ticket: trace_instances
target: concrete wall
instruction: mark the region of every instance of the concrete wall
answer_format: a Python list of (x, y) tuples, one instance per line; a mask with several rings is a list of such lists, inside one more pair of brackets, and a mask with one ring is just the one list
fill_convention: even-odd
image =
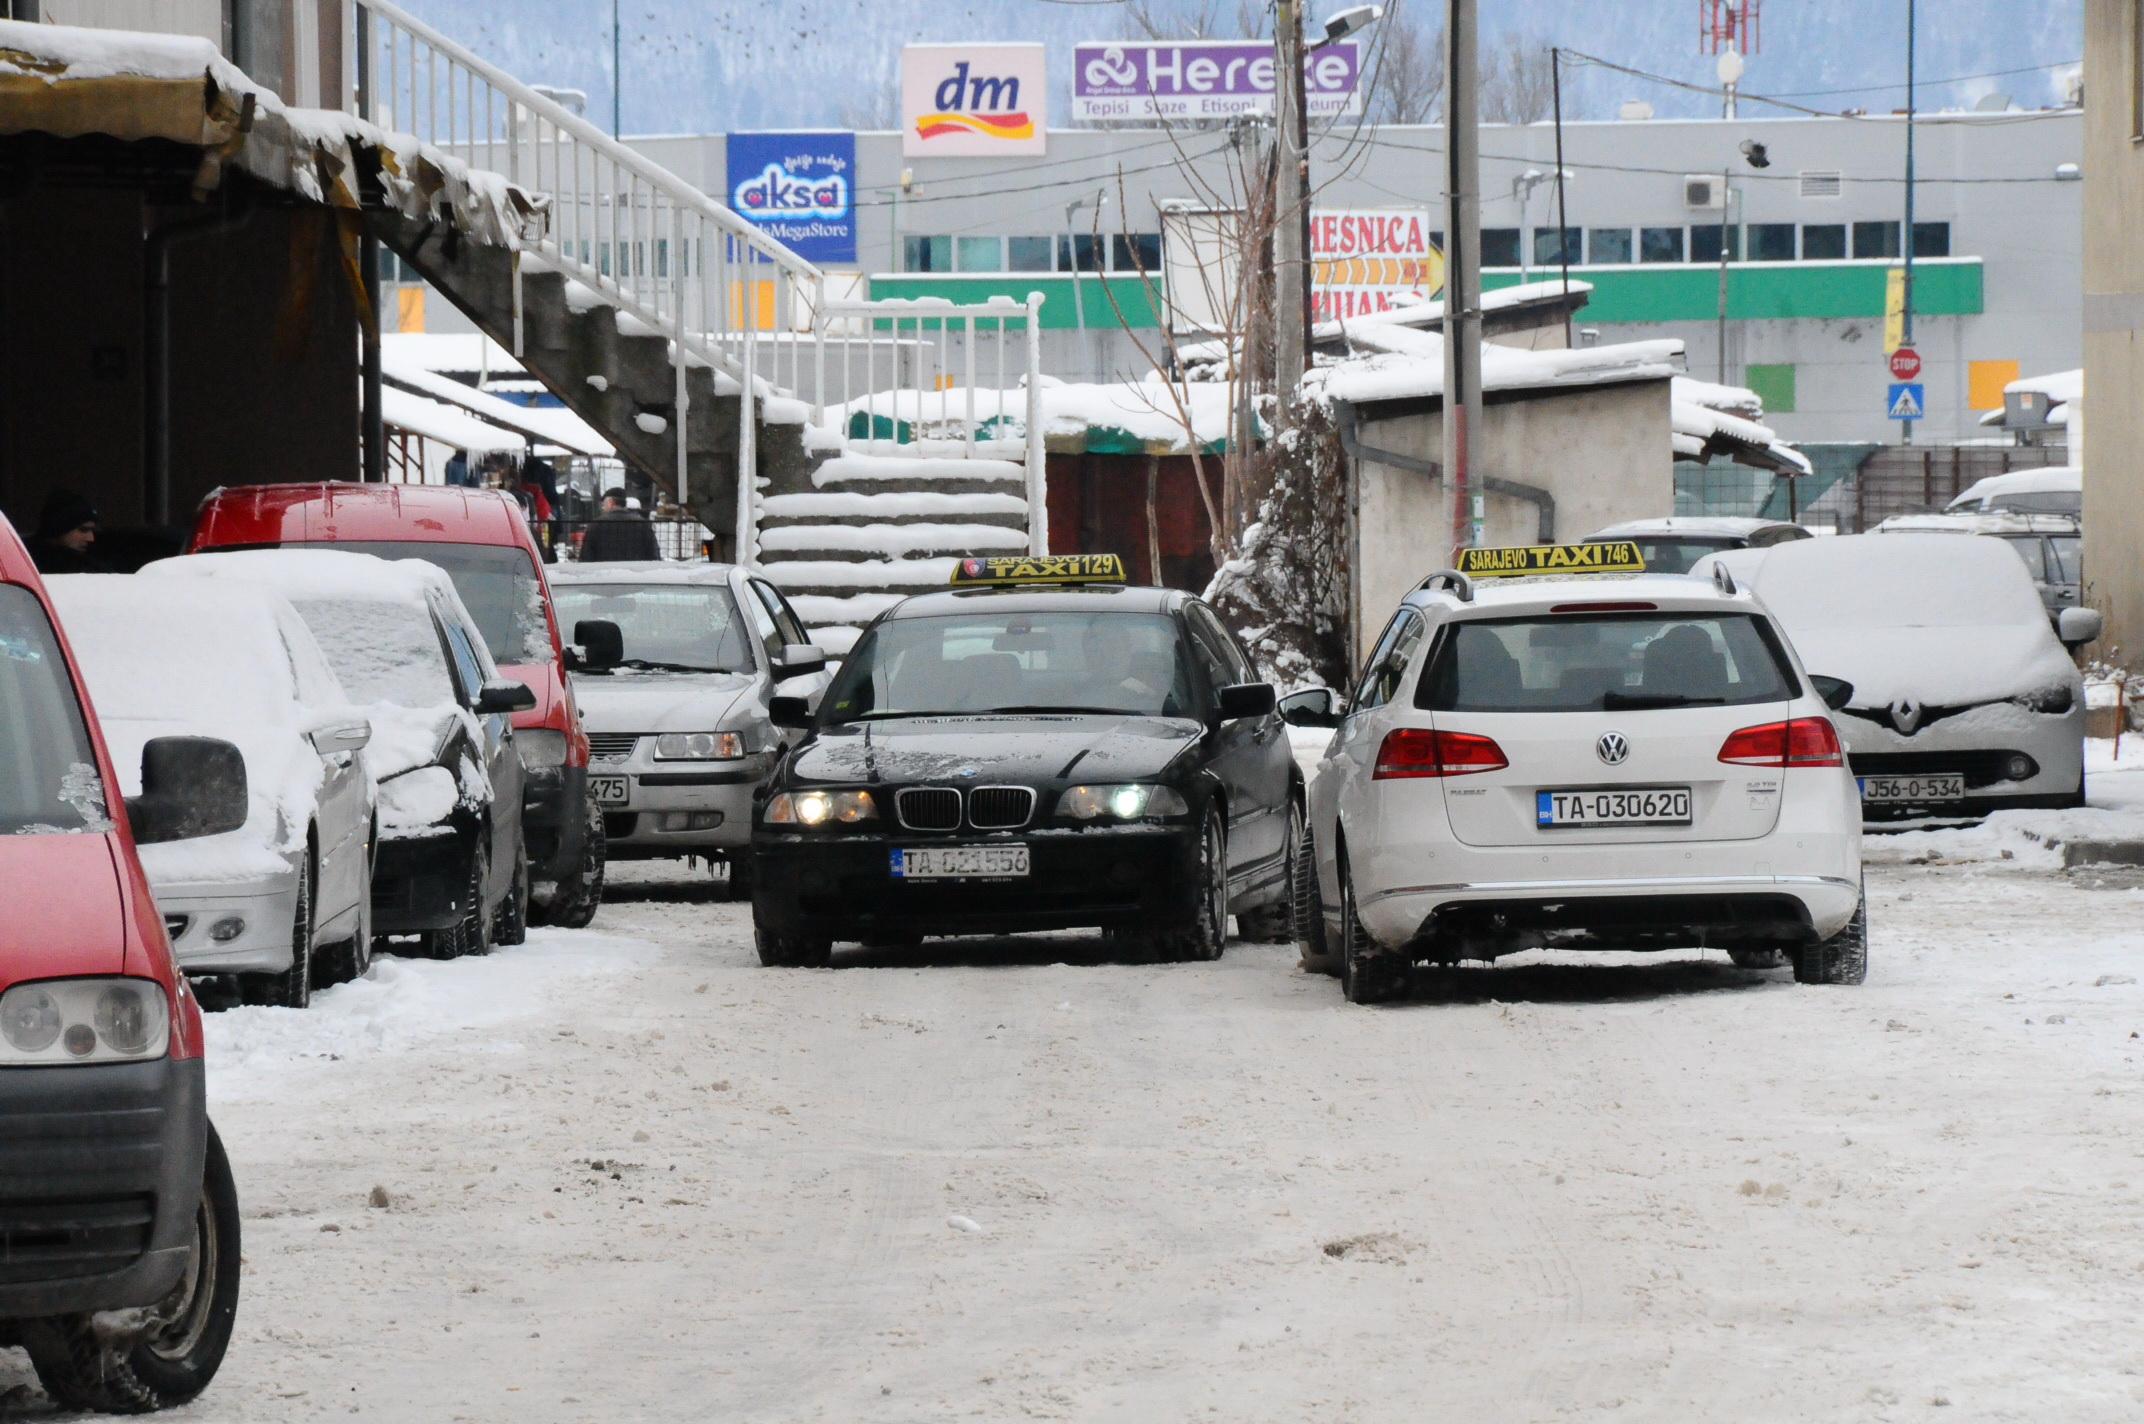
[[(1556, 501), (1555, 538), (1572, 542), (1608, 523), (1663, 514), (1673, 509), (1668, 382), (1656, 380), (1495, 398), (1488, 403), (1475, 456), (1481, 471), (1547, 490)], [(1450, 517), (1442, 481), (1366, 457), (1356, 465), (1356, 658), (1363, 656), (1397, 603), (1427, 575), (1448, 565)], [(1442, 409), (1403, 409), (1396, 405), (1360, 407), (1358, 437), (1362, 445), (1431, 462), (1440, 459)], [(1492, 495), (1488, 500), (1485, 541), (1489, 546), (1537, 543), (1538, 509), (1532, 502)]]
[(2094, 551), (2088, 599), (2109, 616), (2105, 636), (2093, 652), (2110, 661), (2144, 668), (2144, 564), (2135, 555), (2144, 545), (2144, 485), (2139, 482), (2136, 451), (2144, 448), (2144, 236), (2137, 217), (2144, 209), (2144, 150), (2134, 137), (2144, 129), (2142, 76), (2136, 74), (2138, 7), (2135, 0), (2086, 0), (2085, 83), (2094, 100), (2087, 114), (2084, 252), (2085, 360), (2090, 452), (2084, 460), (2086, 518)]
[(38, 15), (45, 22), (66, 25), (191, 35), (224, 47), (228, 38), (226, 23), (227, 0), (39, 0)]

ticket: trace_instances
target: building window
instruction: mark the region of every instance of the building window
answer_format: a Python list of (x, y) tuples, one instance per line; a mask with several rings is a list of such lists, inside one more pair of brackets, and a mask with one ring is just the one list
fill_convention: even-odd
[(1950, 256), (1950, 225), (1946, 222), (1915, 222), (1913, 254), (1918, 258), (1941, 258)]
[(1016, 272), (1048, 272), (1054, 269), (1054, 244), (1052, 238), (1037, 236), (1015, 236), (1006, 239), (1008, 252), (1006, 270)]
[(1790, 262), (1796, 259), (1796, 226), (1790, 223), (1761, 223), (1748, 226), (1750, 260), (1761, 262)]
[(1591, 229), (1586, 234), (1587, 262), (1593, 265), (1622, 265), (1631, 263), (1633, 259), (1632, 233), (1630, 229)]
[[(1721, 261), (1721, 226), (1697, 226), (1690, 229), (1690, 261), (1701, 264), (1713, 264)], [(1727, 260), (1733, 262), (1742, 260), (1740, 228), (1731, 225), (1725, 229)]]
[(1685, 262), (1685, 233), (1681, 227), (1649, 228), (1640, 229), (1639, 242), (1639, 261), (1645, 264)]
[(1158, 233), (1141, 234), (1118, 234), (1111, 239), (1111, 267), (1113, 271), (1135, 273), (1143, 271), (1148, 277), (1159, 277), (1161, 265), (1161, 239)]
[(1520, 246), (1520, 231), (1515, 228), (1483, 228), (1480, 233), (1480, 266), (1487, 268), (1510, 268), (1519, 266)]
[(1744, 384), (1758, 396), (1762, 403), (1766, 417), (1794, 413), (1796, 406), (1797, 367), (1793, 364), (1754, 364), (1745, 367)]
[(1074, 234), (1057, 240), (1059, 271), (1099, 272), (1103, 270), (1102, 257), (1105, 250), (1100, 239), (1092, 234)]
[(955, 239), (955, 253), (957, 270), (964, 273), (995, 273), (1003, 270), (1002, 240), (995, 236), (962, 236)]
[(1537, 227), (1533, 231), (1533, 266), (1555, 266), (1567, 261), (1575, 264), (1583, 261), (1580, 253), (1580, 228)]
[(1844, 259), (1847, 254), (1846, 229), (1843, 224), (1812, 224), (1803, 226), (1801, 237), (1801, 254), (1804, 261)]
[(911, 273), (944, 273), (953, 271), (953, 244), (950, 236), (940, 235), (919, 236), (910, 235), (903, 238), (903, 271)]
[(1901, 256), (1900, 239), (1900, 225), (1895, 222), (1857, 222), (1852, 225), (1853, 256), (1858, 259), (1871, 259), (1896, 258)]

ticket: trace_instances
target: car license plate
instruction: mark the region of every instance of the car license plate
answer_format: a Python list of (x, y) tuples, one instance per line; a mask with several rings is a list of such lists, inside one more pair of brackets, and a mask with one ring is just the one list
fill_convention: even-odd
[(1024, 878), (1030, 875), (1029, 848), (1025, 845), (904, 848), (890, 849), (890, 869), (892, 877), (907, 880), (948, 879), (995, 879)]
[(1858, 778), (1863, 800), (1874, 803), (1915, 803), (1962, 800), (1965, 793), (1963, 773), (1913, 775), (1911, 776), (1871, 776)]
[(1689, 825), (1692, 821), (1692, 793), (1689, 787), (1637, 787), (1629, 788), (1574, 790), (1542, 790), (1537, 792), (1537, 827), (1544, 828), (1662, 825)]
[(630, 778), (625, 776), (605, 775), (595, 775), (588, 778), (596, 803), (605, 806), (626, 806), (630, 799)]

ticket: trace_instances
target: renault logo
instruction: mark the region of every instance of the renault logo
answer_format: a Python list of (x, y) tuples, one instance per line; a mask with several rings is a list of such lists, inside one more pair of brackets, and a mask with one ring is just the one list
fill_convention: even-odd
[(1626, 760), (1630, 750), (1629, 744), (1623, 733), (1612, 731), (1602, 734), (1596, 743), (1596, 753), (1600, 760), (1607, 765), (1619, 765)]
[(1901, 697), (1889, 707), (1890, 718), (1895, 729), (1902, 735), (1910, 736), (1916, 731), (1924, 716), (1924, 709), (1910, 697)]

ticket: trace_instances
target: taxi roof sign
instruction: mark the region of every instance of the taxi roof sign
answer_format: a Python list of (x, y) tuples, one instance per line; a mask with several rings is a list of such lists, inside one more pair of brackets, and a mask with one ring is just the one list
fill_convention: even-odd
[(1598, 574), (1639, 574), (1645, 571), (1644, 558), (1636, 542), (1626, 540), (1592, 543), (1461, 549), (1456, 570), (1474, 579), (1517, 577), (1555, 577)]
[(950, 584), (956, 587), (1007, 587), (1049, 585), (1124, 584), (1127, 578), (1122, 558), (1115, 554), (1069, 554), (978, 557), (961, 558), (954, 567)]

